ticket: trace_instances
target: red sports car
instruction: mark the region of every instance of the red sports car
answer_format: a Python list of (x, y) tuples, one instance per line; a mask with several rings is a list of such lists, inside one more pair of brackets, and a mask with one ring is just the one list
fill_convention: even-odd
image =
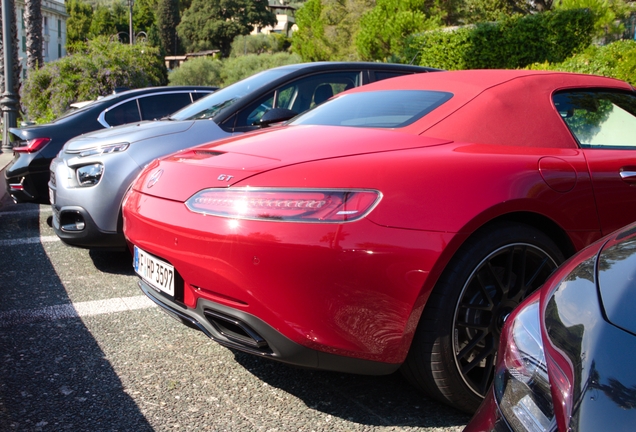
[(167, 311), (225, 346), (299, 366), (367, 374), (388, 374), (400, 368), (413, 383), (433, 397), (466, 411), (474, 411), (490, 388), (502, 324), (518, 303), (539, 287), (567, 256), (636, 218), (636, 91), (627, 83), (603, 77), (554, 72), (480, 70), (417, 75), (383, 81), (345, 92), (284, 126), (200, 146), (155, 161), (141, 173), (124, 202), (124, 232), (134, 251), (134, 265), (143, 291)]

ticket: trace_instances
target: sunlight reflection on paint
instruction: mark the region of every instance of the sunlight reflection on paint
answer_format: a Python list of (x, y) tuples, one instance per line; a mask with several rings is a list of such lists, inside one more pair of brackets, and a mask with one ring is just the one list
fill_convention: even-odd
[(228, 225), (230, 229), (235, 229), (239, 227), (239, 220), (235, 219), (232, 219), (228, 221)]

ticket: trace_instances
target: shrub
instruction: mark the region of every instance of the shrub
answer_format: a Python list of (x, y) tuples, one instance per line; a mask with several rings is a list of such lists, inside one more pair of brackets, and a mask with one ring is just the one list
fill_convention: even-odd
[(595, 16), (586, 9), (555, 11), (523, 16), (514, 16), (495, 23), (483, 23), (454, 30), (438, 30), (410, 36), (405, 50), (401, 57), (408, 60), (420, 54), (419, 64), (450, 70), (463, 69), (498, 68), (513, 68), (524, 67), (535, 62), (560, 62), (575, 53), (582, 51), (591, 44)]
[(72, 102), (92, 99), (112, 93), (116, 87), (139, 88), (166, 84), (167, 80), (165, 67), (159, 55), (158, 49), (144, 44), (129, 45), (109, 41), (105, 38), (97, 38), (85, 44), (75, 45), (75, 53), (44, 65), (41, 69), (30, 72), (21, 89), (21, 103), (30, 120), (39, 123), (51, 121), (66, 111)]
[(185, 62), (180, 66), (169, 72), (168, 79), (170, 85), (191, 85), (214, 86), (220, 86), (222, 82), (221, 74), (222, 66), (222, 61), (206, 57), (199, 57)]
[(269, 55), (251, 55), (226, 59), (223, 63), (223, 70), (222, 74), (224, 78), (223, 86), (226, 86), (252, 75), (257, 72), (275, 67), (289, 64), (300, 63), (301, 61), (300, 57), (296, 54), (280, 53)]
[(620, 79), (628, 82), (634, 86), (636, 83), (636, 41), (632, 40), (617, 41), (605, 46), (591, 46), (583, 52), (576, 55), (560, 63), (537, 63), (530, 66), (531, 69), (535, 69), (556, 70), (599, 75)]
[(227, 58), (222, 60), (215, 60), (208, 58), (200, 58), (186, 61), (179, 67), (169, 73), (168, 78), (171, 85), (206, 85), (224, 87), (249, 76), (257, 72), (271, 68), (288, 64), (301, 63), (299, 55), (286, 53), (277, 53), (275, 54), (251, 55)]
[(268, 34), (264, 34), (251, 35), (241, 35), (236, 37), (231, 44), (231, 50), (230, 57), (237, 57), (252, 54), (262, 54), (266, 53), (271, 54), (279, 52), (284, 52), (288, 50), (291, 44), (291, 39), (282, 34), (274, 33)]

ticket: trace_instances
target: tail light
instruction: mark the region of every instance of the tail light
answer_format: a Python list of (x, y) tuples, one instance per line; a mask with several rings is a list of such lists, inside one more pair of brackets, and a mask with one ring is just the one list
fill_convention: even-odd
[(293, 222), (319, 222), (328, 223), (351, 222), (362, 218), (372, 210), (381, 198), (380, 192), (372, 190), (331, 190), (259, 188), (242, 188), (240, 189), (206, 189), (199, 192), (186, 201), (187, 208), (192, 212), (229, 218), (276, 221)]
[(25, 144), (13, 148), (13, 150), (17, 152), (28, 153), (32, 153), (40, 150), (48, 144), (51, 140), (51, 138), (42, 137), (44, 138), (37, 138), (29, 140), (25, 142), (20, 142)]
[(506, 322), (502, 336), (500, 348), (501, 361), (494, 382), (494, 389), (501, 411), (514, 432), (528, 431), (533, 432), (547, 432), (555, 429), (556, 423), (553, 406), (550, 382), (541, 331), (539, 308), (539, 290), (510, 317), (510, 322)]

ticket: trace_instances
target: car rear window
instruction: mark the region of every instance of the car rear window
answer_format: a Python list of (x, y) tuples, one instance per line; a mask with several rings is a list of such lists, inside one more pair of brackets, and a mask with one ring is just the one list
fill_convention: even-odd
[(386, 91), (362, 92), (342, 95), (296, 118), (290, 124), (297, 125), (320, 125), (343, 126), (377, 128), (399, 128), (409, 125), (434, 110), (452, 97), (452, 93), (433, 91), (411, 90), (392, 90)]

